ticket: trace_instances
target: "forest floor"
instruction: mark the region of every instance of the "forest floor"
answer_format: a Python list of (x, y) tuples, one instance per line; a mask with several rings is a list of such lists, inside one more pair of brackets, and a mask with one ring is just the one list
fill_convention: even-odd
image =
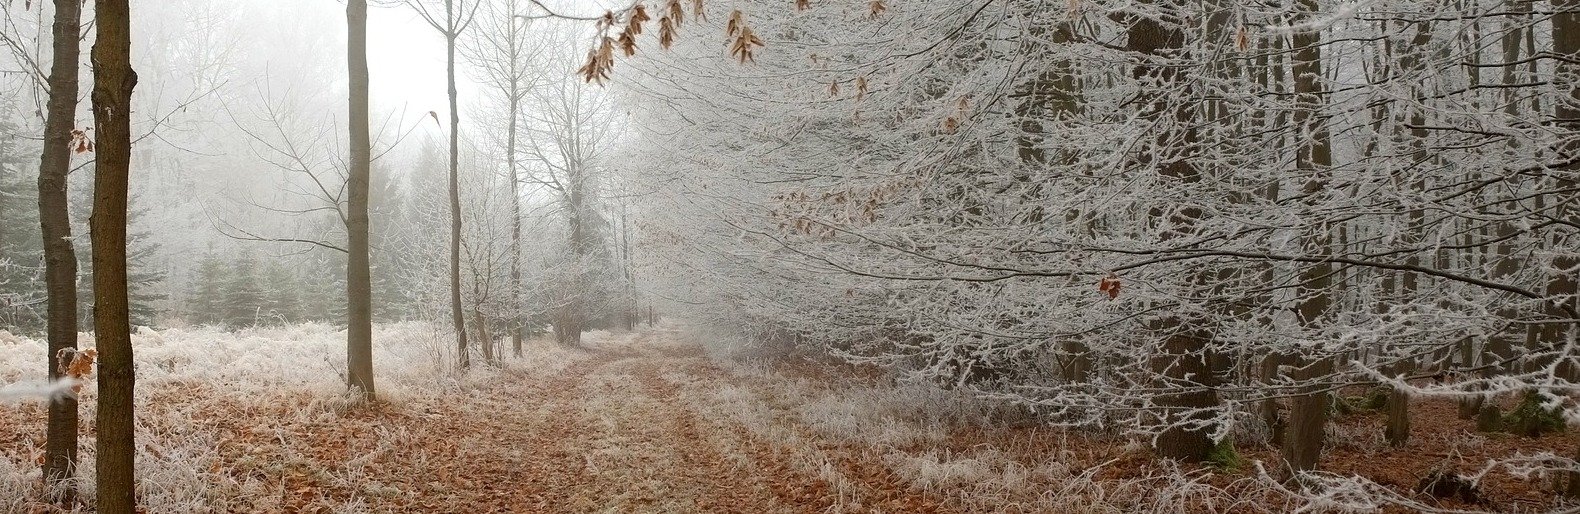
[[(1085, 435), (1041, 426), (1018, 412), (934, 388), (896, 383), (868, 370), (797, 360), (750, 364), (714, 357), (672, 328), (594, 338), (583, 350), (569, 350), (538, 341), (528, 349), (537, 356), (430, 391), (393, 387), (387, 401), (355, 405), (310, 389), (235, 392), (224, 382), (172, 379), (147, 385), (139, 421), (141, 497), (149, 512), (812, 512), (1276, 512), (1364, 507), (1373, 499), (1391, 495), (1414, 506), (1388, 509), (1406, 511), (1429, 507), (1509, 512), (1554, 509), (1554, 478), (1495, 471), (1484, 477), (1478, 503), (1438, 499), (1410, 490), (1433, 467), (1476, 472), (1489, 456), (1573, 449), (1577, 438), (1568, 434), (1536, 439), (1470, 434), (1445, 403), (1418, 406), (1418, 434), (1411, 446), (1397, 451), (1381, 445), (1378, 415), (1351, 415), (1337, 422), (1325, 469), (1374, 479), (1383, 492), (1340, 487), (1337, 494), (1301, 497), (1268, 485), (1251, 463), (1234, 470), (1176, 466), (1153, 459), (1143, 443), (1120, 436)], [(28, 469), (42, 443), (42, 406), (0, 404), (0, 512), (59, 512), (38, 500), (36, 468)], [(1272, 451), (1249, 448), (1245, 458), (1273, 459)], [(5, 499), (7, 471), (19, 499)]]

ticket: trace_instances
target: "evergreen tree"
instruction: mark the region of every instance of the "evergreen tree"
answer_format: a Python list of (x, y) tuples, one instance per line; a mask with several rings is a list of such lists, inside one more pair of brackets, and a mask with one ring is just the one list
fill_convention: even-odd
[(264, 306), (265, 292), (257, 272), (258, 262), (250, 252), (245, 252), (240, 258), (227, 267), (224, 282), (224, 292), (220, 310), (223, 324), (232, 330), (256, 325), (263, 318), (261, 310)]
[[(128, 233), (127, 252), (129, 309), (133, 325), (152, 326), (158, 313), (158, 303), (168, 297), (161, 291), (168, 272), (152, 261), (161, 245), (153, 239), (150, 231), (138, 226), (149, 210), (141, 205), (141, 195), (134, 194), (129, 201), (128, 222), (132, 228)], [(84, 327), (92, 324), (94, 302), (92, 274), (91, 243), (87, 238), (80, 238), (77, 242), (79, 246), (78, 257), (78, 278), (79, 318)], [(92, 206), (91, 189), (84, 187), (73, 187), (73, 218), (85, 224)]]
[(223, 276), (225, 272), (224, 262), (211, 252), (207, 252), (203, 257), (198, 268), (191, 294), (187, 301), (187, 318), (190, 323), (202, 325), (221, 325), (223, 318), (219, 307), (223, 303), (224, 291)]
[(345, 258), (343, 254), (337, 254), (317, 271), (308, 277), (308, 285), (305, 289), (313, 295), (312, 301), (307, 303), (314, 306), (309, 320), (332, 324), (341, 325), (345, 324), (346, 303), (344, 299), (346, 284), (344, 276), (337, 271), (345, 267)]
[(299, 322), (303, 316), (299, 295), (300, 285), (298, 279), (286, 266), (275, 260), (271, 260), (265, 267), (263, 279), (263, 303), (262, 312), (267, 324), (287, 324)]
[(39, 222), (37, 200), (36, 171), (37, 147), (18, 137), (19, 126), (7, 120), (0, 119), (0, 329), (18, 332), (40, 332), (44, 326), (44, 292), (42, 278), (42, 241), (38, 233)]
[(134, 196), (131, 201), (130, 223), (139, 228), (129, 235), (128, 262), (128, 280), (131, 320), (134, 325), (153, 326), (159, 313), (158, 303), (169, 297), (163, 291), (164, 282), (168, 275), (168, 271), (154, 262), (153, 258), (161, 246), (152, 236), (151, 232), (139, 222), (149, 213), (147, 206), (139, 206), (141, 196)]

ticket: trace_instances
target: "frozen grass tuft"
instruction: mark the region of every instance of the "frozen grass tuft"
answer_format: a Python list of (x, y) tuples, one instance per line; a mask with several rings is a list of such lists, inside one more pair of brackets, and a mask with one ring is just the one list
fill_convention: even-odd
[[(227, 469), (218, 449), (222, 443), (195, 416), (206, 408), (257, 411), (297, 405), (267, 422), (270, 426), (332, 422), (357, 406), (345, 393), (345, 330), (325, 324), (307, 324), (282, 327), (261, 327), (229, 332), (209, 327), (174, 328), (156, 331), (141, 326), (133, 336), (138, 386), (137, 462), (141, 503), (150, 512), (217, 512), (278, 510), (283, 507), (261, 500), (280, 496), (262, 478), (287, 466), (309, 462), (281, 436), (267, 452), (242, 459), (249, 472)], [(450, 333), (424, 323), (406, 322), (374, 327), (374, 365), (379, 396), (390, 408), (419, 410), (427, 402), (443, 401), (448, 395), (467, 394), (489, 382), (552, 375), (586, 354), (533, 340), (525, 358), (508, 360), (500, 367), (480, 366), (458, 378), (451, 367), (454, 360)], [(37, 420), (41, 430), (44, 410), (38, 399), (71, 384), (43, 384), (46, 343), (0, 331), (0, 424), (10, 419)], [(41, 507), (41, 472), (35, 460), (42, 450), (29, 444), (15, 451), (0, 450), (0, 512), (29, 512)], [(91, 430), (97, 402), (91, 383), (81, 391), (82, 446), (76, 486), (85, 506), (92, 503), (94, 454)], [(309, 469), (332, 483), (353, 484), (367, 461), (346, 462), (342, 469)], [(324, 508), (339, 512), (370, 512), (370, 497), (387, 492), (375, 487), (355, 498)], [(380, 445), (398, 444), (399, 432), (381, 433)], [(79, 334), (79, 347), (93, 347), (92, 335)]]

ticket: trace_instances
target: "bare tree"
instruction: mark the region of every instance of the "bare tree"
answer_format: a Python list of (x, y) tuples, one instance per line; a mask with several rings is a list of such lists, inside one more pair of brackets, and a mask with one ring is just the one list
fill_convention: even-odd
[[(560, 76), (559, 80), (547, 80), (530, 94), (527, 152), (543, 169), (531, 179), (535, 184), (547, 190), (553, 199), (552, 206), (565, 220), (565, 250), (550, 288), (555, 291), (550, 308), (556, 339), (562, 344), (577, 345), (590, 315), (605, 298), (603, 272), (608, 270), (610, 255), (603, 236), (609, 227), (599, 205), (603, 193), (609, 143), (622, 128), (612, 116), (613, 103), (611, 96), (569, 74), (576, 64), (576, 57), (568, 52), (550, 52), (540, 60), (545, 77)], [(539, 36), (560, 41), (572, 40), (576, 36), (563, 30)], [(551, 48), (569, 46), (564, 44), (550, 44)]]
[[(46, 363), (50, 380), (58, 380), (64, 376), (64, 362), (69, 360), (77, 347), (77, 260), (71, 235), (71, 222), (67, 190), (79, 80), (78, 64), (81, 41), (81, 2), (77, 0), (56, 0), (54, 4), (53, 59), (49, 81), (49, 101), (38, 180), (38, 201), (44, 252), (45, 279), (48, 298), (48, 352)], [(78, 404), (74, 397), (59, 397), (51, 402), (48, 415), (44, 470), (45, 483), (52, 488), (69, 487), (67, 480), (74, 476), (77, 456)], [(85, 139), (78, 142), (83, 150), (87, 149)]]
[[(1303, 195), (1313, 203), (1320, 201), (1327, 192), (1332, 153), (1327, 132), (1316, 113), (1321, 112), (1322, 75), (1321, 30), (1301, 30), (1294, 35), (1295, 61), (1292, 67), (1299, 109), (1292, 113), (1301, 144), (1296, 148), (1296, 165), (1301, 176), (1309, 177), (1302, 189)], [(1315, 469), (1323, 444), (1329, 409), (1329, 394), (1320, 388), (1310, 387), (1292, 401), (1289, 435), (1282, 444), (1284, 464), (1291, 473)], [(1315, 263), (1305, 271), (1296, 309), (1301, 325), (1318, 327), (1332, 306), (1333, 266), (1327, 263)], [(1313, 380), (1332, 374), (1332, 358), (1315, 351), (1305, 351), (1317, 355), (1301, 362), (1296, 379)], [(1309, 236), (1311, 247), (1322, 248), (1332, 244), (1325, 224), (1308, 229), (1313, 232)], [(1307, 18), (1317, 16), (1316, 0), (1301, 0), (1297, 6)]]
[(134, 467), (135, 447), (133, 404), (135, 380), (131, 342), (126, 263), (128, 179), (132, 140), (130, 130), (131, 96), (138, 79), (131, 65), (129, 0), (95, 0), (97, 39), (93, 47), (94, 77), (92, 100), (98, 144), (91, 228), (95, 306), (94, 315), (97, 346), (100, 353), (97, 420), (96, 473), (98, 513), (129, 514), (136, 511)]
[[(1154, 323), (1153, 331), (1161, 337), (1160, 353), (1152, 358), (1160, 386), (1172, 391), (1159, 398), (1158, 403), (1163, 409), (1165, 426), (1155, 440), (1156, 451), (1162, 456), (1191, 461), (1205, 461), (1215, 444), (1212, 438), (1213, 422), (1207, 411), (1219, 405), (1212, 368), (1212, 333), (1201, 325), (1201, 321), (1174, 315)], [(1143, 115), (1162, 124), (1151, 148), (1137, 153), (1133, 166), (1140, 169), (1156, 168), (1159, 175), (1185, 183), (1200, 182), (1202, 177), (1191, 161), (1195, 156), (1188, 150), (1175, 150), (1174, 145), (1191, 146), (1198, 136), (1192, 127), (1195, 112), (1187, 101), (1178, 97), (1190, 94), (1187, 84), (1190, 80), (1183, 70), (1148, 61), (1131, 71), (1151, 105), (1144, 107)], [(1158, 61), (1183, 51), (1185, 37), (1173, 21), (1136, 16), (1129, 20), (1126, 49)], [(1154, 208), (1149, 215), (1167, 228), (1158, 236), (1165, 241), (1193, 235), (1195, 226), (1204, 214), (1200, 208), (1186, 207), (1170, 213)]]
[(369, 193), (372, 155), (369, 132), (368, 95), (369, 81), (366, 46), (367, 0), (347, 0), (349, 102), (349, 119), (350, 159), (348, 176), (349, 198), (346, 221), (348, 239), (347, 284), (347, 383), (353, 392), (369, 397), (375, 394), (372, 361), (372, 287), (369, 240)]
[(447, 51), (447, 89), (449, 101), (450, 123), (449, 189), (451, 222), (451, 236), (450, 249), (452, 322), (456, 333), (458, 353), (458, 366), (462, 369), (469, 367), (467, 336), (461, 300), (460, 263), (462, 218), (458, 177), (459, 153), (459, 112), (457, 102), (456, 75), (456, 59), (457, 41), (475, 19), (476, 11), (481, 2), (477, 0), (443, 0), (443, 11), (442, 16), (424, 0), (409, 0), (408, 4), (428, 23), (445, 38)]
[(506, 115), (505, 148), (506, 174), (509, 179), (511, 219), (510, 297), (512, 303), (509, 321), (513, 356), (522, 356), (522, 340), (525, 323), (523, 315), (522, 253), (521, 246), (523, 181), (518, 154), (518, 132), (521, 106), (527, 95), (537, 84), (538, 73), (534, 73), (531, 63), (542, 51), (542, 40), (529, 37), (529, 20), (516, 15), (529, 5), (528, 0), (500, 0), (487, 3), (478, 14), (478, 25), (461, 49), (469, 62), (480, 72), (482, 80), (503, 100)]

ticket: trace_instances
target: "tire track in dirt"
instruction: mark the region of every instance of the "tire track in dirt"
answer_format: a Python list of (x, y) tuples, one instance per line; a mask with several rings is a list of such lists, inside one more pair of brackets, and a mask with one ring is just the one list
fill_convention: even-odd
[[(592, 491), (600, 503), (569, 503), (567, 511), (665, 512), (820, 512), (815, 502), (779, 492), (794, 489), (815, 490), (818, 483), (813, 477), (788, 473), (762, 475), (763, 466), (751, 456), (722, 451), (712, 436), (716, 430), (678, 400), (677, 386), (662, 379), (660, 374), (683, 367), (654, 346), (651, 332), (623, 347), (602, 349), (618, 355), (582, 377), (582, 414), (595, 431), (570, 443), (580, 448), (590, 464), (584, 489)], [(795, 487), (775, 487), (781, 482), (795, 482)]]
[(578, 477), (585, 475), (585, 462), (573, 447), (563, 444), (590, 431), (577, 410), (581, 377), (611, 360), (611, 355), (594, 355), (544, 379), (520, 378), (457, 400), (458, 404), (440, 408), (406, 426), (411, 439), (406, 447), (373, 466), (383, 472), (406, 472), (388, 477), (414, 493), (413, 512), (563, 512), (562, 506), (578, 503)]
[[(859, 452), (822, 440), (798, 425), (791, 424), (784, 428), (800, 433), (805, 444), (794, 449), (784, 445), (789, 441), (765, 441), (735, 419), (715, 419), (705, 420), (715, 440), (733, 447), (733, 454), (751, 455), (761, 472), (756, 476), (802, 476), (802, 486), (787, 486), (784, 481), (772, 481), (768, 484), (781, 498), (790, 498), (808, 511), (909, 512), (946, 512), (938, 498), (930, 498), (914, 489), (885, 464)], [(739, 380), (715, 365), (698, 345), (676, 345), (672, 342), (642, 349), (654, 353), (643, 366), (649, 387), (680, 402), (679, 391), (687, 386), (698, 398), (724, 384), (739, 384)], [(805, 462), (826, 462), (821, 474), (837, 474), (846, 490), (836, 491), (834, 484), (798, 470), (786, 462), (799, 456)], [(852, 500), (853, 505), (845, 505), (845, 500)]]
[[(938, 502), (894, 479), (882, 463), (818, 443), (811, 448), (793, 447), (757, 436), (737, 419), (695, 401), (714, 388), (740, 381), (714, 364), (696, 345), (678, 343), (672, 334), (647, 332), (629, 339), (590, 347), (590, 355), (547, 377), (515, 376), (456, 396), (398, 423), (405, 428), (400, 447), (373, 459), (366, 471), (369, 479), (402, 492), (391, 502), (370, 498), (375, 509), (433, 512), (690, 512), (727, 513), (936, 512)], [(822, 461), (838, 468), (842, 489), (819, 476), (830, 473), (804, 463)]]

